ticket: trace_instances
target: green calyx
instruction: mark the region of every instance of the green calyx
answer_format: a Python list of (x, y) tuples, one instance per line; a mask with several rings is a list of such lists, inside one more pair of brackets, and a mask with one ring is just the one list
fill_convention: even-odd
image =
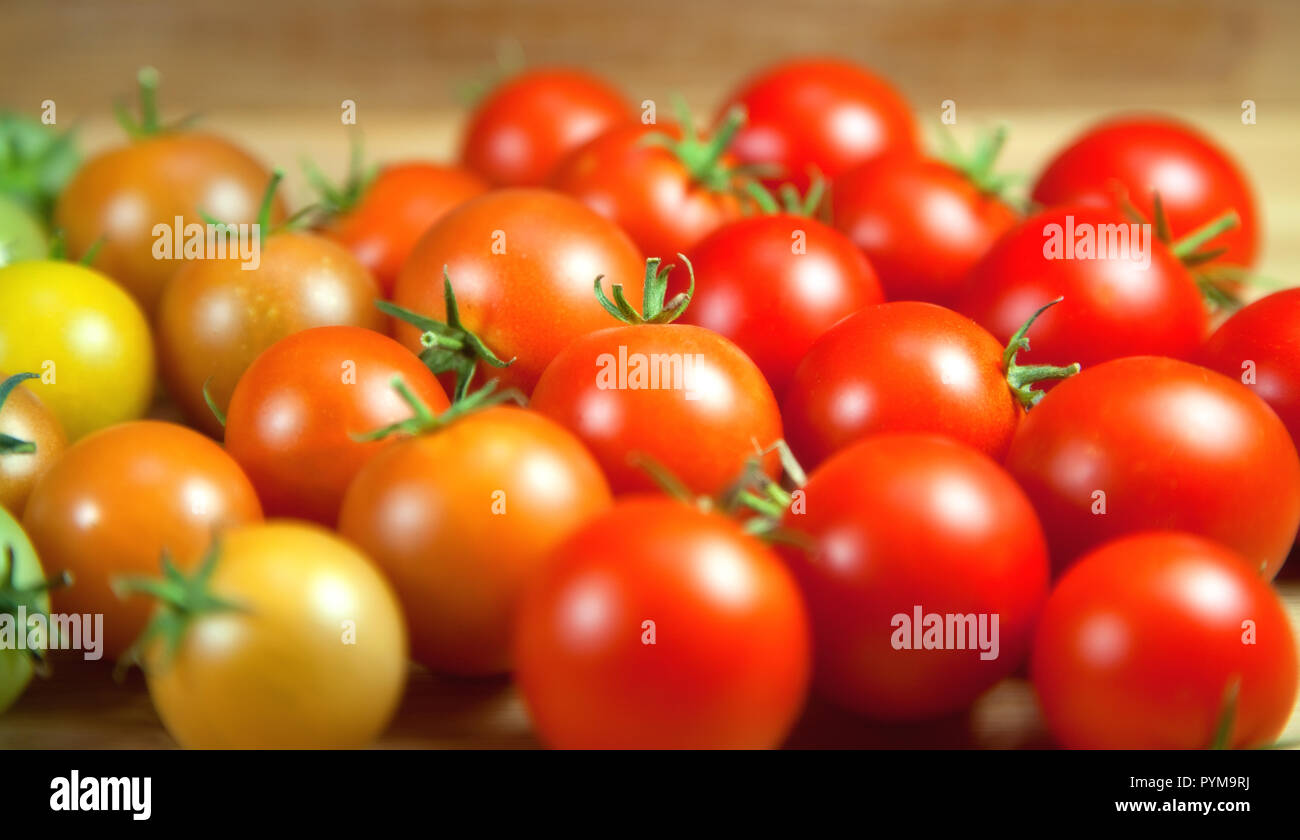
[[(0, 433), (0, 455), (21, 454), (31, 454), (36, 452), (36, 444), (31, 441), (25, 441), (7, 434)], [(28, 372), (11, 375), (0, 383), (0, 411), (4, 405), (12, 391), (24, 381), (39, 378), (37, 374)]]
[(462, 323), (447, 266), (444, 266), (444, 305), (447, 319), (445, 323), (379, 299), (374, 304), (383, 312), (412, 325), (423, 331), (421, 338), (423, 349), (418, 356), (433, 373), (453, 372), (457, 376), (453, 399), (458, 402), (466, 397), (477, 366), (480, 361), (497, 368), (503, 368), (513, 363), (516, 359), (502, 360), (474, 333)]
[(1013, 335), (1005, 348), (1003, 356), (1003, 366), (1007, 383), (1018, 402), (1025, 409), (1031, 408), (1043, 398), (1044, 392), (1032, 388), (1034, 384), (1041, 381), (1065, 379), (1081, 371), (1081, 365), (1077, 362), (1067, 366), (1041, 365), (1021, 365), (1017, 363), (1018, 351), (1030, 349), (1028, 330), (1041, 314), (1051, 307), (1063, 301), (1064, 297), (1059, 297), (1039, 308)]
[(972, 151), (968, 153), (962, 149), (946, 125), (940, 124), (939, 138), (940, 142), (939, 159), (964, 175), (983, 195), (997, 199), (1017, 209), (1023, 209), (1024, 202), (1008, 195), (1009, 188), (1024, 181), (1023, 173), (997, 173), (996, 168), (997, 160), (1005, 144), (1008, 132), (1006, 126), (1001, 125), (979, 136)]
[(58, 131), (54, 126), (18, 113), (5, 111), (0, 113), (0, 194), (21, 204), (48, 226), (52, 220), (54, 206), (58, 196), (79, 166), (80, 160), (73, 129)]
[[(48, 612), (41, 603), (47, 592), (72, 584), (72, 577), (68, 572), (63, 572), (51, 579), (20, 587), (15, 584), (16, 558), (13, 546), (6, 544), (4, 548), (6, 563), (5, 573), (0, 579), (0, 614), (5, 614), (17, 619), (20, 611), (29, 616), (39, 615), (48, 617)], [(47, 672), (47, 664), (44, 650), (27, 645), (26, 651), (37, 673), (43, 675)]]
[(679, 257), (688, 269), (690, 282), (688, 290), (677, 295), (665, 302), (668, 278), (676, 264), (670, 264), (661, 268), (661, 258), (647, 258), (643, 287), (642, 312), (638, 313), (625, 298), (622, 283), (612, 284), (612, 301), (606, 295), (601, 285), (604, 275), (597, 276), (594, 282), (594, 291), (598, 301), (604, 309), (621, 322), (631, 325), (652, 324), (668, 324), (680, 317), (688, 307), (693, 296), (695, 285), (693, 267), (686, 256), (679, 253)]
[(139, 120), (133, 117), (123, 102), (119, 101), (114, 104), (114, 115), (118, 122), (131, 139), (137, 141), (149, 138), (160, 134), (183, 130), (193, 123), (196, 119), (195, 115), (188, 116), (170, 125), (163, 125), (160, 121), (157, 104), (157, 91), (161, 77), (155, 68), (146, 65), (137, 72), (137, 80), (140, 110)]
[[(113, 677), (120, 680), (133, 664), (148, 673), (152, 666), (165, 667), (172, 660), (192, 622), (205, 615), (227, 612), (244, 612), (245, 608), (211, 594), (209, 584), (220, 556), (220, 541), (214, 540), (195, 572), (188, 576), (177, 567), (166, 549), (161, 555), (162, 574), (162, 578), (127, 577), (114, 580), (113, 589), (120, 598), (130, 594), (143, 594), (154, 598), (160, 607), (137, 639), (133, 642), (115, 668)], [(146, 664), (146, 657), (157, 640), (164, 644), (162, 658)]]
[(711, 137), (703, 137), (699, 134), (693, 117), (683, 98), (677, 96), (674, 102), (682, 137), (677, 139), (665, 133), (657, 132), (646, 135), (641, 142), (650, 145), (660, 146), (670, 151), (683, 165), (694, 182), (713, 192), (722, 193), (734, 192), (738, 177), (744, 172), (743, 168), (729, 166), (722, 160), (736, 134), (746, 121), (746, 110), (741, 106), (733, 106), (726, 114), (722, 123)]
[(405, 383), (400, 377), (395, 377), (390, 384), (412, 410), (412, 417), (360, 435), (353, 435), (353, 439), (362, 442), (381, 440), (394, 436), (416, 436), (437, 431), (468, 415), (495, 405), (511, 402), (521, 405), (525, 403), (524, 395), (514, 388), (497, 391), (497, 380), (491, 380), (478, 390), (457, 400), (442, 413), (434, 413)]
[(463, 81), (455, 85), (454, 96), (463, 107), (474, 107), (491, 91), (507, 79), (520, 73), (526, 66), (526, 57), (521, 44), (515, 39), (503, 38), (496, 44), (494, 68), (477, 78)]
[(343, 215), (356, 207), (380, 170), (377, 164), (367, 167), (364, 163), (363, 144), (359, 134), (354, 135), (351, 143), (348, 170), (343, 183), (332, 183), (311, 159), (304, 157), (300, 162), (304, 175), (320, 197), (316, 208), (327, 216)]
[[(1160, 193), (1152, 191), (1152, 223), (1156, 239), (1168, 247), (1170, 251), (1191, 273), (1207, 304), (1213, 311), (1224, 310), (1231, 311), (1241, 306), (1243, 302), (1234, 286), (1249, 285), (1268, 286), (1268, 282), (1256, 277), (1242, 267), (1233, 265), (1208, 265), (1228, 252), (1226, 247), (1208, 247), (1215, 238), (1240, 225), (1240, 215), (1232, 208), (1198, 228), (1176, 239), (1169, 224)], [(1148, 221), (1129, 201), (1123, 200), (1120, 205), (1131, 220), (1146, 225)]]
[(810, 182), (807, 192), (801, 195), (795, 185), (787, 182), (779, 186), (776, 197), (757, 180), (746, 181), (743, 186), (744, 192), (763, 215), (786, 214), (814, 219), (822, 208), (826, 190), (826, 180), (818, 170), (812, 168), (809, 173)]

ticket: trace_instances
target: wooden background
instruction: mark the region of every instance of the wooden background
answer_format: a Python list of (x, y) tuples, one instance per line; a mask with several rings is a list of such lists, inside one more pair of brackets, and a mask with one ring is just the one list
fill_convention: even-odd
[[(204, 126), (237, 139), (289, 173), (289, 196), (307, 200), (296, 161), (310, 154), (328, 171), (341, 171), (349, 137), (339, 122), (340, 100), (353, 99), (371, 156), (454, 158), (464, 113), (455, 96), (457, 87), (490, 71), (502, 40), (517, 42), (531, 64), (578, 64), (612, 77), (637, 101), (683, 93), (694, 107), (711, 114), (724, 94), (752, 70), (784, 56), (828, 52), (863, 61), (896, 81), (926, 125), (935, 123), (942, 100), (957, 102), (959, 136), (1001, 121), (1011, 125), (1007, 167), (1030, 173), (1088, 121), (1117, 110), (1160, 110), (1188, 118), (1216, 137), (1243, 164), (1256, 185), (1266, 224), (1262, 274), (1290, 286), (1300, 282), (1300, 3), (1295, 0), (904, 0), (749, 0), (723, 3), (694, 0), (458, 0), (453, 2), (293, 0), (186, 3), (173, 0), (6, 0), (0, 20), (0, 106), (37, 113), (43, 99), (56, 101), (60, 125), (75, 125), (91, 151), (120, 141), (108, 105), (133, 92), (135, 70), (150, 63), (163, 72), (162, 104), (167, 117), (201, 112)], [(64, 659), (51, 680), (37, 683), (0, 722), (0, 747), (164, 747), (173, 744), (159, 726), (137, 674), (122, 688), (111, 683), (108, 666)], [(532, 746), (523, 708), (504, 681), (445, 680), (418, 670), (384, 746)], [(872, 727), (815, 705), (790, 740), (798, 746), (1043, 746), (1048, 744), (1025, 681), (1009, 680), (983, 699), (968, 716), (921, 727)], [(1293, 618), (1300, 624), (1300, 583), (1283, 585)], [(1242, 99), (1257, 102), (1258, 124), (1240, 123)], [(1293, 717), (1286, 738), (1300, 737), (1300, 717)]]

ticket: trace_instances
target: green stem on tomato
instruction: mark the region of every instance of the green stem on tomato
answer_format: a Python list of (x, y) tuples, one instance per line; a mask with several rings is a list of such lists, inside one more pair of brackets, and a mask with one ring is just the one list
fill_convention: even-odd
[(1067, 366), (1045, 365), (1020, 365), (1017, 361), (1018, 351), (1030, 349), (1028, 330), (1043, 312), (1064, 300), (1062, 296), (1039, 308), (1013, 335), (1004, 350), (1003, 365), (1006, 381), (1014, 396), (1023, 408), (1028, 409), (1037, 404), (1044, 396), (1044, 392), (1033, 388), (1034, 384), (1041, 381), (1065, 379), (1079, 372), (1082, 367), (1077, 362)]

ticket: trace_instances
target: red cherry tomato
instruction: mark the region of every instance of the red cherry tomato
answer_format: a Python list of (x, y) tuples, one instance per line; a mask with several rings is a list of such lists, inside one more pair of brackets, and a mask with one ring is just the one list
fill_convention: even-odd
[(1239, 226), (1220, 235), (1214, 245), (1227, 248), (1221, 262), (1249, 267), (1254, 264), (1259, 242), (1259, 220), (1251, 188), (1241, 170), (1223, 150), (1194, 128), (1166, 117), (1122, 117), (1093, 126), (1060, 153), (1045, 168), (1033, 190), (1034, 201), (1050, 205), (1088, 201), (1109, 203), (1123, 197), (1151, 219), (1153, 191), (1160, 194), (1172, 231), (1177, 236), (1188, 234), (1231, 209), (1241, 217)]
[(812, 468), (835, 452), (860, 439), (883, 432), (931, 432), (957, 439), (1000, 461), (1010, 445), (1025, 405), (1035, 398), (1025, 385), (1019, 397), (1010, 385), (1004, 363), (1004, 348), (985, 330), (966, 317), (933, 304), (903, 301), (868, 307), (838, 323), (815, 342), (796, 370), (782, 406), (787, 440), (805, 467)]
[(810, 668), (807, 617), (796, 586), (776, 555), (732, 521), (662, 497), (628, 499), (589, 522), (556, 548), (536, 583), (526, 595), (516, 631), (517, 678), (534, 725), (546, 744), (561, 748), (765, 748), (780, 745), (803, 705)]
[(250, 478), (268, 516), (308, 519), (333, 528), (344, 494), (356, 473), (385, 445), (387, 441), (358, 441), (356, 437), (411, 417), (411, 409), (392, 387), (396, 376), (434, 412), (448, 408), (448, 398), (436, 378), (420, 360), (397, 342), (371, 330), (347, 325), (309, 329), (280, 340), (258, 356), (238, 382), (231, 399), (225, 427), (225, 447)]
[(1286, 425), (1294, 441), (1300, 442), (1300, 289), (1291, 289), (1269, 295), (1240, 310), (1220, 326), (1207, 342), (1200, 359), (1208, 367), (1246, 384), (1270, 405)]
[(1246, 748), (1271, 743), (1283, 729), (1296, 699), (1297, 651), (1286, 612), (1271, 588), (1251, 572), (1242, 556), (1207, 539), (1175, 532), (1151, 532), (1119, 538), (1090, 552), (1060, 581), (1047, 603), (1036, 636), (1032, 661), (1033, 681), (1049, 727), (1062, 746), (1087, 749), (1203, 749), (1213, 745), (1231, 693), (1235, 692), (1235, 711), (1224, 748)]
[(846, 234), (869, 257), (889, 300), (920, 300), (951, 306), (967, 273), (1001, 235), (1016, 223), (1016, 213), (996, 196), (982, 191), (966, 174), (943, 162), (909, 154), (896, 154), (877, 159), (850, 170), (836, 179), (832, 192), (832, 217), (835, 227)]
[(504, 82), (488, 94), (472, 113), (462, 148), (463, 163), (494, 186), (538, 186), (544, 184), (559, 161), (568, 153), (616, 125), (633, 120), (634, 110), (623, 94), (599, 78), (579, 70), (552, 68), (526, 71)]
[[(955, 307), (990, 331), (997, 340), (1006, 341), (1043, 302), (1063, 296), (1064, 302), (1048, 311), (1036, 322), (1031, 347), (1020, 357), (1025, 364), (1044, 363), (1062, 365), (1078, 362), (1085, 368), (1111, 359), (1135, 355), (1160, 355), (1189, 360), (1195, 356), (1208, 331), (1208, 314), (1195, 280), (1177, 257), (1150, 232), (1147, 238), (1139, 225), (1135, 236), (1125, 216), (1110, 208), (1079, 205), (1053, 208), (1027, 218), (1004, 235), (969, 273)], [(1095, 245), (1101, 238), (1107, 247), (1086, 249), (1089, 237)]]
[(1244, 555), (1252, 571), (1272, 580), (1285, 560), (1300, 526), (1300, 459), (1285, 427), (1264, 401), (1237, 382), (1199, 366), (1161, 357), (1132, 357), (1088, 368), (1055, 387), (1022, 421), (1007, 458), (1007, 466), (1032, 499), (1044, 525), (1058, 572), (1099, 543), (1135, 532), (1156, 529), (1181, 530), (1213, 539)]
[(476, 175), (458, 167), (419, 162), (413, 162), (385, 167), (365, 190), (358, 203), (329, 224), (326, 233), (349, 249), (361, 264), (373, 274), (385, 296), (390, 293), (403, 264), (424, 232), (452, 209), (487, 190), (487, 184)]
[(856, 165), (892, 150), (917, 150), (919, 143), (914, 121), (906, 102), (889, 83), (854, 63), (832, 59), (797, 59), (769, 67), (747, 80), (728, 101), (727, 109), (736, 104), (744, 106), (749, 117), (731, 147), (738, 160), (746, 164), (778, 164), (784, 172), (772, 182), (790, 181), (802, 190), (808, 186), (810, 166), (831, 179)]
[(711, 329), (731, 339), (754, 360), (777, 395), (783, 393), (799, 361), (817, 338), (843, 317), (884, 299), (871, 265), (843, 235), (816, 220), (788, 214), (744, 218), (720, 228), (689, 252), (699, 282), (691, 305), (682, 320)]
[(644, 125), (633, 123), (610, 129), (562, 161), (551, 178), (553, 187), (574, 197), (626, 230), (645, 256), (667, 258), (690, 249), (700, 238), (741, 215), (742, 203), (730, 187), (725, 160), (699, 161), (694, 170), (671, 149), (646, 139), (661, 134), (680, 144), (683, 131), (675, 125)]
[[(403, 308), (445, 321), (444, 267), (453, 285), (463, 323), (503, 360), (516, 360), (504, 369), (488, 368), (480, 380), (496, 377), (504, 384), (530, 392), (549, 361), (576, 338), (611, 323), (593, 295), (593, 281), (603, 274), (606, 290), (614, 283), (626, 284), (631, 305), (639, 305), (644, 261), (635, 245), (616, 225), (566, 195), (542, 190), (499, 190), (475, 198), (448, 214), (422, 237), (404, 267), (393, 292), (393, 302)], [(415, 352), (422, 350), (420, 329), (399, 321), (394, 335)]]
[[(936, 717), (968, 706), (979, 694), (1018, 668), (1028, 651), (1035, 622), (1047, 594), (1049, 567), (1046, 543), (1029, 501), (1011, 478), (990, 459), (961, 444), (938, 436), (893, 434), (872, 437), (840, 453), (810, 475), (801, 500), (785, 514), (784, 527), (812, 537), (811, 550), (788, 546), (781, 550), (801, 586), (812, 619), (816, 690), (832, 702), (877, 720), (912, 720)], [(936, 637), (932, 625), (937, 614), (941, 623)]]

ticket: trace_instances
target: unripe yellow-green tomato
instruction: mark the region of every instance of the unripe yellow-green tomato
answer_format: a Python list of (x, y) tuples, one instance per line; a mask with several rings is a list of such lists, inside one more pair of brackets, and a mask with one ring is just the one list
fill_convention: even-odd
[(103, 427), (141, 417), (149, 407), (155, 380), (153, 344), (147, 319), (128, 293), (102, 273), (75, 263), (52, 260), (31, 260), (0, 267), (0, 371), (37, 373), (41, 377), (26, 384), (58, 418), (71, 441)]

